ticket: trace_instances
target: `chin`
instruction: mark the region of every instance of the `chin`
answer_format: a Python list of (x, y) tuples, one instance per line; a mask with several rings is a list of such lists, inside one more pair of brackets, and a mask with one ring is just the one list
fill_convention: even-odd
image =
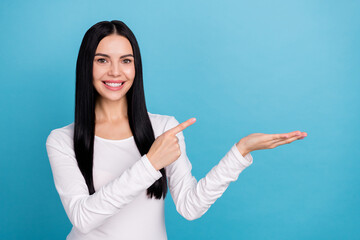
[(123, 99), (124, 98), (126, 98), (126, 95), (124, 95), (120, 97), (113, 97), (115, 96), (109, 97), (105, 98), (108, 99), (110, 101), (119, 101)]
[(113, 101), (119, 101), (125, 97), (126, 97), (126, 94), (122, 95), (116, 94), (111, 94), (105, 93), (101, 92), (103, 93), (98, 94), (98, 98), (100, 98), (104, 100)]

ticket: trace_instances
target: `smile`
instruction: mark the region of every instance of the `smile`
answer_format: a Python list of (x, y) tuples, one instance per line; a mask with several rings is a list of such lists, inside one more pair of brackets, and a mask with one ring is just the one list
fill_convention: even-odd
[(111, 90), (116, 91), (122, 89), (122, 87), (124, 84), (124, 82), (107, 81), (106, 81), (103, 81), (104, 84), (106, 88), (110, 89)]

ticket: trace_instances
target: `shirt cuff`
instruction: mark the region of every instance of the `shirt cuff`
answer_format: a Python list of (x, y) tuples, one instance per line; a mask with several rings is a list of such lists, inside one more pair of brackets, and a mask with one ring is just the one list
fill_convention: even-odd
[(231, 149), (231, 150), (236, 157), (239, 161), (240, 163), (246, 167), (250, 166), (252, 164), (253, 160), (253, 158), (249, 152), (247, 155), (243, 156), (242, 155), (236, 146), (236, 142)]
[(155, 169), (148, 158), (147, 158), (146, 154), (142, 156), (141, 159), (142, 162), (145, 167), (145, 168), (149, 174), (153, 177), (154, 180), (158, 180), (162, 176), (161, 172)]

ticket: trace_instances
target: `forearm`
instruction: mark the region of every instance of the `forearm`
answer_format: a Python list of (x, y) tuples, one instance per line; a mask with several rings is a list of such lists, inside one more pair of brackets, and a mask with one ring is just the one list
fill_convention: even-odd
[(236, 181), (240, 173), (248, 166), (252, 163), (252, 156), (248, 155), (246, 158), (241, 156), (236, 146), (233, 147), (222, 159), (217, 165), (212, 168), (208, 174), (197, 183), (195, 179), (189, 171), (184, 177), (183, 175), (181, 182), (175, 185), (175, 187), (170, 186), (170, 190), (177, 208), (177, 211), (188, 220), (193, 220), (202, 216), (219, 197), (221, 197), (224, 192), (228, 187), (231, 182)]
[(75, 159), (73, 155), (66, 153), (59, 143), (55, 142), (54, 138), (49, 138), (46, 146), (53, 175), (56, 189), (58, 192), (65, 210), (73, 226), (83, 233), (87, 233), (104, 223), (110, 217), (117, 213), (117, 211), (128, 204), (143, 191), (152, 185), (155, 181), (161, 177), (161, 173), (153, 168), (145, 154), (129, 168), (123, 172), (120, 176), (100, 188), (94, 194), (89, 195), (87, 186), (82, 175)]

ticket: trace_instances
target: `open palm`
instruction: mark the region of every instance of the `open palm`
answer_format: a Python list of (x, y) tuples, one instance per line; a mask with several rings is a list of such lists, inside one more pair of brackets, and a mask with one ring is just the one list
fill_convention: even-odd
[(252, 151), (264, 149), (271, 149), (284, 144), (288, 144), (296, 140), (302, 139), (307, 136), (306, 132), (295, 131), (293, 132), (281, 134), (274, 134), (254, 133), (249, 135), (243, 138), (237, 143), (237, 147), (238, 147), (240, 152), (244, 153), (245, 155), (250, 152)]

